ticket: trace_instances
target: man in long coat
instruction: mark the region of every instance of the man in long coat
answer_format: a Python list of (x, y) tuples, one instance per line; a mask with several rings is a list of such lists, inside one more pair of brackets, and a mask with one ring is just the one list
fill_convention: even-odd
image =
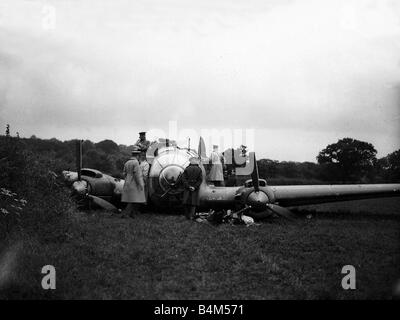
[(126, 207), (123, 212), (122, 217), (132, 216), (135, 214), (140, 212), (140, 205), (146, 203), (146, 200), (144, 188), (144, 182), (142, 169), (140, 167), (138, 159), (140, 152), (137, 148), (132, 151), (132, 157), (125, 163), (123, 172), (125, 177), (125, 180), (122, 193), (121, 201), (127, 203)]
[(201, 168), (199, 166), (199, 160), (194, 157), (190, 158), (190, 163), (185, 169), (182, 175), (181, 180), (184, 187), (183, 204), (185, 208), (185, 214), (188, 219), (193, 219), (195, 216), (196, 208), (199, 204), (199, 189), (202, 182), (203, 176)]
[(223, 167), (221, 159), (221, 156), (218, 152), (218, 147), (219, 146), (215, 145), (213, 147), (213, 151), (210, 156), (211, 168), (209, 175), (209, 181), (213, 182), (215, 186), (224, 186)]

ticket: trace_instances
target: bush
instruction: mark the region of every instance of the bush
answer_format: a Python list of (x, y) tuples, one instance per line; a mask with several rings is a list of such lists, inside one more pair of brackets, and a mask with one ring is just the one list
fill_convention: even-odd
[(0, 236), (8, 234), (11, 230), (12, 226), (16, 225), (20, 220), (21, 214), (27, 202), (25, 199), (19, 198), (17, 194), (5, 188), (0, 188)]
[(35, 153), (29, 150), (24, 142), (17, 138), (5, 136), (0, 138), (0, 173), (0, 225), (0, 239), (4, 239), (14, 231), (37, 236), (40, 239), (51, 239), (56, 240), (64, 236), (70, 226), (69, 215), (75, 205), (69, 197), (69, 191), (64, 186), (59, 175), (65, 164), (62, 160), (51, 158), (51, 155)]

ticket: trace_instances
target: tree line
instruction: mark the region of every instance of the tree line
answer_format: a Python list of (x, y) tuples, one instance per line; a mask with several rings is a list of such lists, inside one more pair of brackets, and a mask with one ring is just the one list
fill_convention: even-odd
[[(400, 150), (391, 153), (384, 157), (378, 159), (376, 156), (377, 152), (374, 146), (370, 143), (350, 138), (343, 138), (334, 143), (330, 144), (320, 151), (316, 158), (317, 162), (306, 162), (280, 161), (269, 159), (258, 160), (259, 173), (261, 178), (265, 178), (269, 184), (312, 184), (335, 183), (383, 183), (400, 181)], [(105, 140), (95, 143), (86, 139), (83, 143), (83, 167), (94, 168), (120, 178), (125, 161), (130, 157), (131, 146), (116, 143), (111, 140)], [(61, 141), (55, 138), (49, 139), (40, 139), (34, 136), (30, 138), (11, 137), (9, 127), (6, 128), (6, 135), (0, 136), (0, 145), (4, 144), (6, 138), (17, 139), (26, 151), (52, 159), (55, 167), (50, 169), (57, 173), (63, 170), (75, 170), (75, 140)], [(237, 152), (243, 153), (243, 148), (238, 148)], [(0, 160), (7, 155), (0, 155)]]
[(317, 163), (310, 162), (274, 161), (276, 160), (264, 159), (258, 161), (260, 176), (270, 177), (269, 181), (276, 181), (281, 184), (297, 184), (310, 183), (314, 184), (329, 183), (379, 183), (400, 182), (400, 150), (395, 151), (384, 157), (378, 159), (376, 156), (377, 152), (374, 146), (370, 143), (350, 138), (343, 138), (321, 150), (316, 157)]

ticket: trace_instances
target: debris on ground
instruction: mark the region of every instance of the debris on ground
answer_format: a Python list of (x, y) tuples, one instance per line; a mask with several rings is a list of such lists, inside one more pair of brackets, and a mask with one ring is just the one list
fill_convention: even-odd
[(244, 222), (246, 226), (253, 225), (255, 223), (253, 218), (245, 215), (242, 215), (241, 218), (243, 222)]
[(245, 208), (235, 212), (229, 209), (227, 210), (212, 210), (212, 209), (207, 212), (201, 212), (196, 215), (195, 221), (201, 223), (208, 223), (214, 225), (219, 225), (224, 223), (233, 224), (240, 224), (248, 226), (257, 225), (252, 217), (243, 214), (247, 208)]

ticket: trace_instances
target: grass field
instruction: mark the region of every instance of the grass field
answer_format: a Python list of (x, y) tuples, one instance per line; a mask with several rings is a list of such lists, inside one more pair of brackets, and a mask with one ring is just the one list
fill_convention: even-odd
[[(10, 280), (0, 293), (1, 298), (120, 299), (385, 299), (390, 299), (396, 282), (400, 277), (400, 197), (390, 199), (368, 200), (303, 207), (299, 212), (300, 218), (294, 222), (275, 219), (255, 226), (229, 225), (215, 226), (188, 221), (179, 215), (144, 214), (133, 219), (121, 219), (101, 211), (94, 211), (90, 214), (77, 212), (72, 213), (73, 228), (60, 239), (46, 241), (45, 237), (39, 242), (21, 239), (0, 248), (3, 259), (9, 259)], [(41, 267), (47, 264), (55, 265), (57, 274), (57, 289), (52, 291), (41, 290)], [(345, 291), (341, 288), (342, 267), (348, 264), (355, 266), (357, 274), (357, 289)]]

